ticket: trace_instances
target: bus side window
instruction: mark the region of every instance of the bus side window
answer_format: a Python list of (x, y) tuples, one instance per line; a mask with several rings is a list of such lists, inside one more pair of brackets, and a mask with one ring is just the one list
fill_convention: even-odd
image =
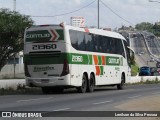
[(122, 55), (125, 59), (125, 54), (123, 46), (122, 41), (121, 39), (116, 39), (115, 37), (115, 42), (116, 40), (115, 45), (116, 49), (115, 54), (117, 54)]
[(93, 36), (93, 34), (89, 33), (85, 33), (85, 39), (86, 47), (86, 51), (92, 51), (93, 53), (94, 49)]
[(107, 37), (103, 36), (102, 38), (103, 40), (102, 49), (104, 53), (107, 53), (108, 49), (106, 46), (107, 46)]
[(70, 37), (71, 43), (73, 47), (73, 48), (78, 49), (78, 44), (77, 31), (71, 30), (69, 30)]
[(86, 51), (86, 47), (85, 36), (84, 32), (77, 32), (78, 44), (78, 49), (81, 50)]

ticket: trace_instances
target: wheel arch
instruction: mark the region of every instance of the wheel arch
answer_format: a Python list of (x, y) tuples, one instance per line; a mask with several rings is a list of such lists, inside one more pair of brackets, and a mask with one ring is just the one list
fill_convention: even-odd
[(121, 74), (124, 78), (124, 83), (126, 83), (126, 78), (125, 74), (126, 76), (125, 72), (121, 72), (123, 73)]
[(83, 75), (85, 75), (87, 79), (88, 81), (89, 79), (89, 77), (87, 72), (83, 72)]

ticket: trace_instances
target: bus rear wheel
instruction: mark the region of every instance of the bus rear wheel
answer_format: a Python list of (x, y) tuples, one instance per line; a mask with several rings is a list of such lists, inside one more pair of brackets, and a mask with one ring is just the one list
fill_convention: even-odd
[(52, 88), (50, 87), (43, 87), (41, 88), (43, 93), (46, 94), (51, 94), (52, 92)]
[(60, 93), (63, 93), (64, 89), (63, 88), (51, 87), (42, 87), (42, 92), (45, 94)]
[(63, 93), (64, 89), (62, 88), (55, 87), (54, 89), (54, 86), (52, 92), (55, 93)]
[(88, 92), (93, 92), (95, 88), (95, 79), (92, 73), (90, 76), (90, 80), (88, 80), (87, 89)]
[(121, 78), (121, 83), (117, 85), (117, 89), (120, 90), (124, 89), (125, 77), (122, 73)]
[(82, 80), (82, 85), (79, 87), (77, 89), (79, 93), (85, 93), (87, 89), (87, 79), (86, 75), (83, 75)]

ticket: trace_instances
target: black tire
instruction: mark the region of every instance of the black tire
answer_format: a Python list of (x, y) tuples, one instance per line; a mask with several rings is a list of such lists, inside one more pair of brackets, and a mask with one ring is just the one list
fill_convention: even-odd
[(43, 87), (41, 88), (43, 93), (46, 94), (51, 94), (52, 93), (52, 89), (49, 87)]
[(87, 92), (93, 92), (95, 88), (95, 79), (92, 73), (90, 76), (90, 80), (88, 80), (87, 88)]
[(86, 75), (83, 75), (82, 80), (82, 85), (79, 87), (77, 89), (79, 93), (85, 93), (87, 89), (87, 79)]
[(124, 75), (121, 75), (121, 83), (117, 85), (117, 89), (120, 90), (124, 89), (125, 77)]
[(53, 90), (53, 93), (63, 93), (64, 89), (62, 88), (53, 88), (52, 92)]

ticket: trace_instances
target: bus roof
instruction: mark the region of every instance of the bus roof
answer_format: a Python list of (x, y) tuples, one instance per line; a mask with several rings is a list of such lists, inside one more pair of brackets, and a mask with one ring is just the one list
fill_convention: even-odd
[(116, 32), (103, 30), (104, 29), (87, 28), (81, 28), (68, 25), (64, 26), (67, 27), (69, 29), (78, 30), (79, 31), (92, 33), (101, 35), (115, 38), (122, 39), (126, 41), (126, 39), (120, 34)]
[(45, 29), (55, 26), (53, 27), (59, 28), (63, 28), (75, 30), (85, 32), (96, 34), (97, 34), (101, 35), (115, 38), (122, 39), (126, 41), (126, 39), (120, 34), (116, 32), (103, 30), (104, 29), (89, 28), (85, 28), (75, 27), (70, 25), (62, 24), (64, 23), (60, 24), (50, 24), (46, 25), (48, 24), (44, 25), (35, 25), (27, 29), (27, 30), (31, 31), (29, 30), (38, 30), (40, 28)]

